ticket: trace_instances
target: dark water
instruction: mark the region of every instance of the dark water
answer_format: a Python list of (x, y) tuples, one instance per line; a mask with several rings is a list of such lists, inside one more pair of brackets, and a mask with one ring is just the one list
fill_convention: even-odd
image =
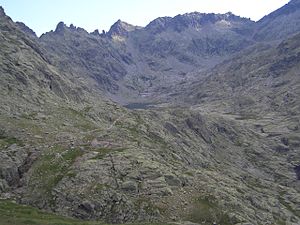
[(152, 108), (154, 107), (153, 103), (131, 103), (123, 106), (129, 109), (147, 109)]

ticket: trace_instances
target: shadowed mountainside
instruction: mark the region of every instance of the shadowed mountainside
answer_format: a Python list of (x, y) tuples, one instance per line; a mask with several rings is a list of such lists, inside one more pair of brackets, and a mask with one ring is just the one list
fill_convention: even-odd
[[(257, 116), (270, 112), (286, 116), (299, 115), (299, 92), (300, 88), (299, 83), (300, 47), (299, 34), (298, 34), (274, 46), (263, 44), (259, 44), (241, 52), (233, 58), (227, 60), (201, 75), (199, 80), (188, 81), (173, 88), (174, 92), (170, 94), (169, 99), (173, 99), (178, 98), (178, 102), (190, 102), (189, 104), (209, 105), (219, 107), (218, 110), (224, 111), (229, 113), (252, 114)], [(185, 95), (184, 99), (180, 99)]]
[(253, 42), (247, 38), (250, 27), (255, 23), (250, 20), (238, 17), (230, 13), (224, 14), (212, 14), (190, 13), (171, 18), (159, 18), (153, 21), (145, 28), (135, 27), (119, 20), (111, 28), (106, 34), (100, 34), (96, 32), (90, 34), (83, 30), (72, 25), (68, 28), (64, 23), (59, 23), (55, 31), (47, 33), (41, 36), (40, 41), (47, 51), (51, 52), (53, 63), (63, 70), (67, 70), (71, 73), (80, 74), (85, 74), (87, 78), (91, 78), (91, 85), (97, 85), (101, 89), (108, 91), (112, 98), (123, 103), (134, 101), (135, 98), (139, 99), (153, 94), (153, 89), (162, 89), (172, 83), (184, 79), (187, 73), (209, 68), (230, 55), (248, 46)]
[(255, 40), (262, 41), (268, 41), (284, 39), (288, 36), (296, 33), (300, 31), (300, 23), (299, 25), (300, 17), (300, 0), (292, 0), (287, 4), (279, 9), (264, 17), (257, 23), (256, 30), (254, 37)]

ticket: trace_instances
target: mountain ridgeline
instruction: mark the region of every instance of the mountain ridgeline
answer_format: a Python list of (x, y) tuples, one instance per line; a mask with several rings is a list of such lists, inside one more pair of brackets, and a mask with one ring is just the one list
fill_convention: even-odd
[[(0, 91), (1, 95), (0, 114), (0, 199), (0, 224), (76, 224), (132, 223), (147, 224), (213, 224), (238, 225), (278, 224), (295, 225), (300, 223), (300, 106), (300, 0), (292, 0), (287, 4), (256, 22), (235, 15), (230, 12), (222, 14), (192, 12), (172, 17), (159, 17), (144, 27), (134, 26), (120, 20), (113, 24), (108, 32), (96, 30), (90, 33), (82, 28), (60, 22), (54, 30), (37, 37), (34, 31), (21, 22), (13, 22), (0, 7)], [(51, 213), (40, 212), (32, 207)]]
[(54, 55), (60, 55), (55, 64), (62, 64), (67, 68), (75, 70), (85, 70), (79, 72), (85, 74), (92, 79), (93, 85), (98, 85), (100, 89), (106, 90), (114, 100), (122, 104), (145, 100), (140, 97), (149, 96), (151, 100), (163, 89), (167, 89), (172, 84), (179, 83), (194, 76), (198, 76), (199, 72), (209, 69), (238, 52), (263, 41), (279, 41), (299, 31), (299, 3), (292, 0), (289, 4), (265, 17), (256, 23), (248, 19), (236, 16), (231, 13), (218, 14), (189, 13), (173, 17), (166, 17), (158, 18), (151, 22), (145, 27), (137, 27), (118, 20), (107, 33), (94, 32), (90, 34), (81, 28), (75, 28), (72, 24), (69, 28), (64, 23), (59, 23), (56, 30), (42, 35), (40, 41), (44, 48)]

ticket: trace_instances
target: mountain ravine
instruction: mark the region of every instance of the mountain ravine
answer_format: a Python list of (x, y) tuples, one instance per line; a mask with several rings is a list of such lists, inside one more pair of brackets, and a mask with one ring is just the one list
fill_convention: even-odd
[(300, 0), (292, 0), (287, 4), (256, 22), (235, 15), (229, 12), (224, 14), (207, 14), (195, 12), (171, 17), (156, 18), (145, 27), (134, 26), (118, 19), (108, 32), (95, 31), (90, 34), (82, 28), (60, 22), (54, 30), (37, 37), (34, 31), (21, 22), (13, 22), (0, 7), (0, 225), (47, 224), (105, 224), (109, 223), (210, 225), (214, 223), (222, 225), (300, 225), (300, 22)]

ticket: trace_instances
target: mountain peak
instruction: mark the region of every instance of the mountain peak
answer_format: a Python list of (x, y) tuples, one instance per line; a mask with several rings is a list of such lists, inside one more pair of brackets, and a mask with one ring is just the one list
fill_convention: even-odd
[(290, 35), (300, 31), (299, 22), (300, 16), (300, 0), (293, 0), (280, 8), (265, 16), (256, 23), (258, 28), (256, 33), (254, 37), (255, 40), (263, 41), (278, 40), (283, 39)]
[(5, 16), (6, 15), (3, 7), (1, 5), (0, 7), (0, 16)]
[(114, 23), (111, 27), (107, 34), (109, 37), (118, 36), (125, 36), (125, 38), (128, 34), (130, 32), (134, 30), (138, 29), (138, 27), (125, 22), (119, 19), (119, 20)]
[(206, 13), (194, 12), (189, 13), (180, 14), (172, 18), (170, 17), (162, 17), (154, 20), (148, 24), (146, 28), (154, 30), (154, 32), (159, 32), (167, 28), (170, 28), (178, 32), (181, 32), (189, 27), (198, 29), (204, 26), (217, 24), (221, 22), (228, 25), (233, 24), (237, 25), (245, 23), (255, 23), (249, 19), (240, 17), (235, 15), (231, 12), (228, 12), (224, 14)]
[(37, 37), (36, 33), (30, 28), (25, 24), (22, 22), (16, 22), (16, 24), (19, 28), (21, 30), (25, 33), (33, 37)]
[(235, 22), (250, 21), (249, 19), (243, 18), (239, 16), (235, 15), (232, 12), (228, 12), (224, 14), (207, 13), (191, 12), (193, 13), (188, 13), (174, 17), (174, 19), (177, 18), (184, 18), (186, 23), (188, 23), (188, 25), (193, 25), (197, 24), (198, 25), (202, 25), (210, 23), (213, 24), (219, 21), (226, 20), (226, 21)]
[(63, 33), (63, 32), (67, 26), (66, 25), (64, 22), (59, 22), (56, 27), (55, 32), (56, 33), (60, 34)]
[(262, 18), (259, 22), (262, 22), (266, 20), (271, 20), (275, 19), (275, 18), (280, 16), (289, 15), (299, 10), (300, 10), (300, 0), (291, 0), (291, 1), (280, 8)]
[(160, 17), (150, 22), (146, 27), (146, 29), (149, 29), (153, 31), (151, 32), (158, 33), (156, 32), (161, 32), (166, 26), (172, 18), (170, 17)]
[(80, 27), (77, 27), (72, 24), (69, 25), (71, 26), (67, 26), (64, 22), (59, 22), (57, 25), (55, 30), (54, 33), (63, 35), (66, 31), (74, 32), (87, 33), (89, 33), (86, 30)]

